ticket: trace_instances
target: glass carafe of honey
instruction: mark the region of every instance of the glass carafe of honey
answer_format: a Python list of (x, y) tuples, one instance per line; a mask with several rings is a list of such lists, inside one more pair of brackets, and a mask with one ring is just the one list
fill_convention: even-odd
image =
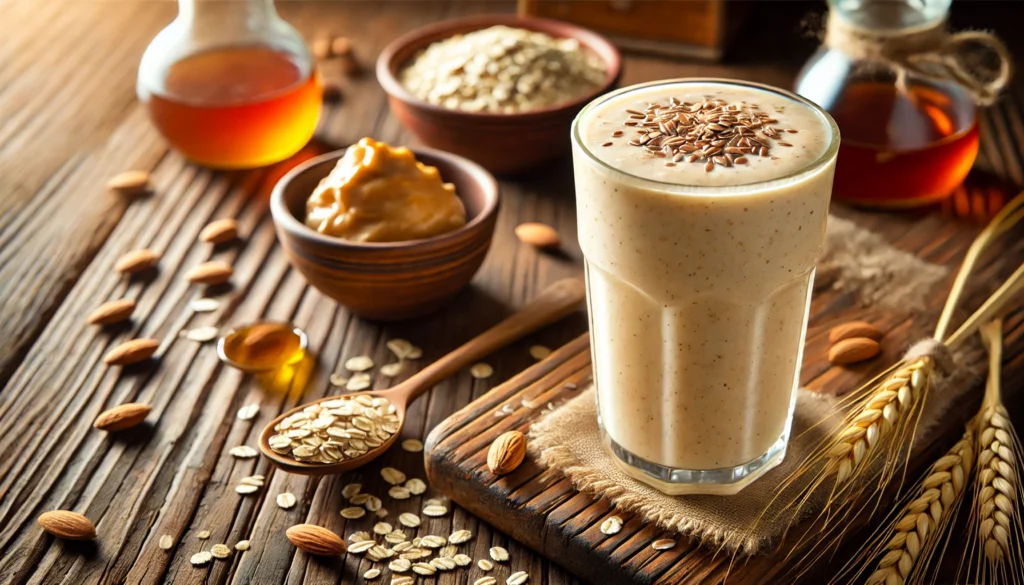
[(1009, 77), (1009, 59), (1002, 44), (988, 33), (947, 33), (946, 22), (951, 0), (829, 0), (830, 10), (824, 44), (800, 72), (794, 90), (825, 108), (835, 119), (842, 135), (833, 191), (835, 198), (863, 206), (886, 208), (914, 207), (933, 203), (950, 195), (969, 173), (979, 150), (978, 106), (993, 102)]
[(298, 152), (313, 136), (321, 110), (321, 86), (314, 62), (301, 35), (278, 16), (272, 0), (179, 0), (179, 16), (155, 37), (142, 56), (136, 88), (140, 100), (146, 104), (154, 125), (173, 147), (197, 164), (220, 169), (254, 168), (278, 162)]

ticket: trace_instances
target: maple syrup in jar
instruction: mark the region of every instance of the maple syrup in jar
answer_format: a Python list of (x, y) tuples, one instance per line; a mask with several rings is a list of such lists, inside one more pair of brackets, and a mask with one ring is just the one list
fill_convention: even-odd
[(197, 164), (220, 169), (253, 168), (279, 162), (298, 152), (313, 136), (321, 110), (321, 86), (313, 61), (300, 34), (278, 17), (271, 0), (236, 0), (228, 3), (205, 0), (179, 0), (179, 16), (153, 40), (143, 57), (138, 76), (138, 97), (146, 104), (154, 125), (173, 147)]

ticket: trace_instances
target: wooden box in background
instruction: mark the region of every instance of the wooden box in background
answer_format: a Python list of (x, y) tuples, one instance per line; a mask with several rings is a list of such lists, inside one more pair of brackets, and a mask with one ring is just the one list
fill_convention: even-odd
[(718, 60), (722, 57), (730, 33), (735, 30), (742, 11), (725, 0), (518, 0), (518, 10), (520, 15), (557, 19), (586, 27), (606, 36), (621, 48), (664, 55), (693, 57), (708, 60)]

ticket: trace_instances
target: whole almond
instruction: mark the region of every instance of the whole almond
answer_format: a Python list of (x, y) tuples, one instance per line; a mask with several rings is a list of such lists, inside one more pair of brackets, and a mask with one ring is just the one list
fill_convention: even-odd
[(188, 281), (194, 284), (202, 284), (211, 285), (220, 284), (228, 281), (233, 276), (233, 268), (229, 265), (223, 262), (217, 261), (210, 261), (199, 265), (188, 271), (185, 276)]
[(828, 358), (831, 363), (838, 365), (844, 365), (851, 364), (867, 360), (876, 356), (880, 353), (880, 346), (878, 342), (872, 339), (864, 337), (854, 337), (841, 340), (831, 347), (828, 354)]
[(878, 340), (883, 337), (883, 332), (873, 325), (864, 321), (851, 321), (834, 326), (830, 330), (828, 338), (831, 343), (835, 343), (842, 340), (857, 337), (863, 337), (871, 339)]
[(147, 417), (151, 410), (151, 406), (145, 404), (135, 403), (125, 403), (101, 413), (94, 422), (93, 426), (98, 429), (106, 431), (119, 431), (134, 427), (142, 422)]
[(519, 240), (526, 243), (542, 249), (557, 248), (560, 244), (560, 238), (556, 230), (550, 226), (541, 223), (532, 222), (521, 224), (515, 228), (515, 233)]
[(238, 235), (238, 226), (236, 220), (228, 218), (224, 218), (209, 223), (200, 233), (200, 239), (205, 242), (216, 244), (227, 242), (235, 239)]
[(296, 547), (310, 554), (322, 556), (335, 556), (344, 553), (346, 549), (344, 542), (337, 534), (325, 528), (310, 524), (298, 524), (287, 529), (286, 536)]
[(491, 472), (499, 475), (509, 473), (518, 467), (525, 458), (526, 450), (526, 443), (525, 436), (520, 431), (509, 431), (496, 438), (489, 448), (487, 459), (487, 465)]
[(136, 301), (132, 299), (120, 299), (104, 303), (95, 309), (87, 318), (87, 323), (95, 325), (107, 325), (120, 322), (129, 318), (132, 314), (136, 306)]
[(131, 274), (136, 273), (153, 268), (157, 263), (160, 258), (160, 254), (154, 250), (148, 249), (139, 249), (127, 253), (121, 256), (115, 263), (114, 267), (117, 272), (122, 273)]
[(117, 192), (129, 195), (134, 195), (144, 193), (151, 189), (149, 172), (139, 170), (129, 170), (121, 173), (111, 178), (107, 183), (107, 188)]
[(60, 510), (46, 512), (39, 516), (38, 522), (46, 532), (56, 537), (68, 540), (90, 540), (96, 537), (96, 529), (92, 522), (83, 515), (70, 511)]
[(155, 353), (159, 346), (159, 342), (155, 339), (143, 338), (137, 338), (122, 343), (110, 350), (104, 357), (104, 362), (108, 365), (127, 365), (140, 362), (150, 358)]

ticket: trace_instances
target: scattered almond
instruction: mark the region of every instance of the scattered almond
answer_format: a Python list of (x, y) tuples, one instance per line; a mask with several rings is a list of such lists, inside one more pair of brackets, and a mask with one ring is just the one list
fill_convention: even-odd
[(352, 54), (352, 43), (350, 39), (346, 37), (335, 37), (331, 42), (330, 48), (333, 56), (346, 56)]
[(170, 550), (174, 545), (174, 541), (172, 536), (167, 534), (163, 534), (159, 540), (158, 545), (161, 550)]
[(137, 363), (148, 359), (154, 355), (159, 346), (158, 340), (147, 338), (137, 338), (122, 343), (116, 346), (107, 353), (104, 357), (104, 362), (108, 365), (127, 365)]
[(118, 258), (114, 265), (115, 271), (126, 274), (132, 274), (144, 271), (155, 267), (160, 258), (160, 254), (153, 250), (144, 248), (132, 251), (125, 254)]
[(844, 339), (838, 342), (829, 349), (828, 358), (831, 363), (838, 365), (847, 365), (867, 360), (876, 356), (880, 353), (880, 346), (877, 341), (864, 337), (853, 337), (855, 338)]
[(325, 59), (331, 56), (331, 39), (324, 37), (319, 37), (312, 42), (311, 51), (315, 58), (320, 59)]
[(831, 327), (828, 338), (833, 344), (846, 339), (858, 337), (862, 337), (877, 340), (883, 338), (883, 332), (873, 325), (864, 321), (852, 321)]
[(150, 179), (150, 173), (140, 170), (130, 170), (118, 174), (108, 180), (107, 185), (108, 189), (127, 195), (135, 195), (144, 193), (151, 190)]
[(545, 224), (533, 222), (521, 224), (515, 228), (515, 234), (519, 240), (527, 244), (543, 249), (550, 249), (560, 247), (560, 237), (555, 229)]
[(286, 536), (296, 547), (310, 554), (322, 556), (332, 556), (339, 555), (345, 552), (346, 548), (343, 541), (338, 535), (327, 529), (316, 525), (308, 524), (298, 524), (287, 529)]
[(129, 318), (132, 314), (136, 306), (136, 301), (132, 299), (120, 299), (104, 303), (92, 312), (87, 318), (87, 323), (95, 325), (108, 325), (120, 322)]
[(230, 241), (238, 237), (238, 226), (236, 220), (228, 218), (216, 220), (204, 227), (199, 236), (203, 242), (218, 244)]
[(146, 404), (134, 403), (125, 403), (101, 413), (95, 420), (93, 426), (98, 429), (106, 431), (119, 431), (131, 428), (143, 422), (151, 411), (151, 406)]
[(491, 472), (498, 475), (509, 473), (518, 467), (525, 458), (526, 450), (526, 443), (525, 436), (520, 431), (509, 431), (496, 438), (489, 448), (487, 459), (487, 465)]
[(214, 285), (226, 282), (233, 276), (233, 268), (229, 265), (223, 262), (217, 261), (210, 261), (201, 264), (188, 271), (185, 276), (190, 283), (197, 284)]
[(96, 537), (95, 527), (91, 521), (83, 515), (71, 511), (61, 510), (56, 510), (44, 513), (38, 517), (38, 522), (46, 532), (56, 537), (68, 540), (90, 540)]

